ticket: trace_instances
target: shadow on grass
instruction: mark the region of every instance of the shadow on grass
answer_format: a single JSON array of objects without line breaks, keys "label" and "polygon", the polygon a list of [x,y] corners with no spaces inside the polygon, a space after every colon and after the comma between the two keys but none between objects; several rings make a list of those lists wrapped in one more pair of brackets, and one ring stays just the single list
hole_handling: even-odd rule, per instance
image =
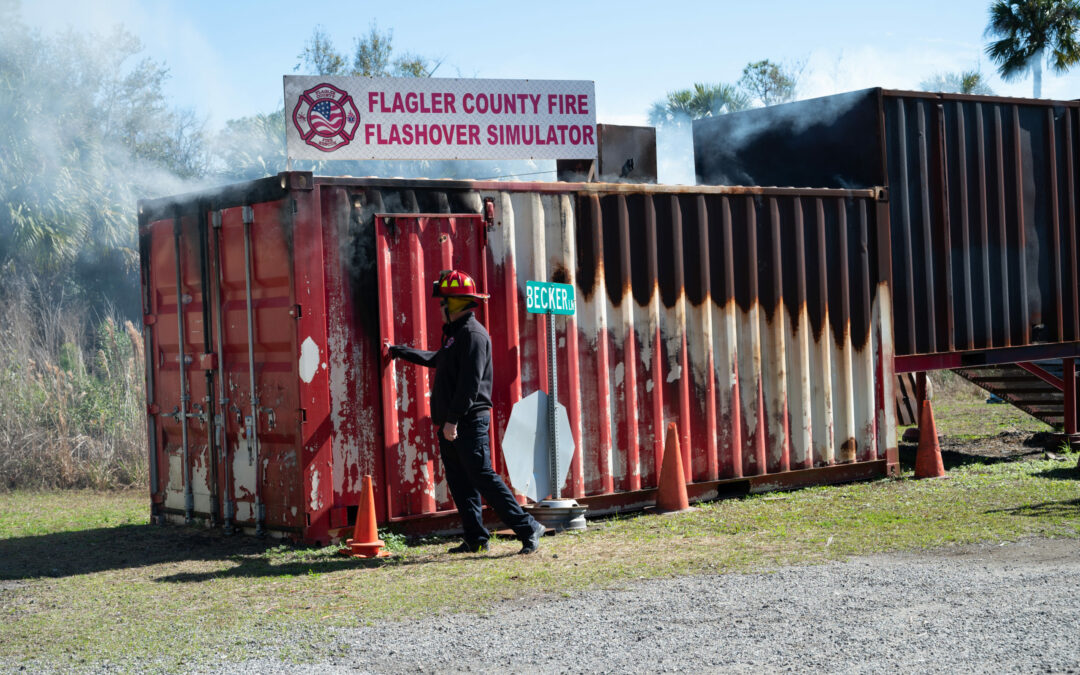
[{"label": "shadow on grass", "polygon": [[1002,513],[1021,516],[1042,518],[1047,517],[1060,517],[1075,518],[1080,516],[1080,498],[1066,501],[1046,502],[1005,509],[990,510],[986,513]]},{"label": "shadow on grass", "polygon": [[[270,560],[260,557],[245,557],[238,560],[239,564],[227,569],[209,572],[193,573],[184,572],[155,578],[154,581],[169,583],[198,583],[216,579],[269,577],[288,577],[321,574],[351,569],[364,569],[389,568],[446,562],[448,556],[438,555],[431,555],[420,557],[404,557],[397,554],[387,558],[357,559],[344,556],[307,561],[295,561],[277,564]],[[475,558],[494,559],[516,556],[516,550],[506,553],[465,556],[465,559]]]},{"label": "shadow on grass", "polygon": [[248,536],[227,536],[218,531],[196,529],[172,525],[161,526],[145,524],[93,529],[5,539],[0,539],[0,580],[13,580],[43,577],[65,577],[106,571],[194,561],[213,562],[240,561],[239,565],[222,571],[196,575],[179,574],[158,579],[164,581],[195,581],[225,576],[281,576],[334,571],[345,568],[408,564],[438,561],[441,556],[431,558],[362,560],[344,557],[274,564],[267,556],[267,552],[282,545],[278,540],[263,540]]},{"label": "shadow on grass", "polygon": [[[1007,432],[999,435],[973,439],[956,439],[948,437],[942,437],[942,460],[946,470],[978,464],[986,465],[1030,459],[1046,451],[1057,451],[1060,447],[1060,439],[1056,434],[1045,432],[1027,433]],[[900,464],[903,470],[913,470],[916,462],[917,443],[898,443]],[[1077,476],[1060,476],[1071,478]]]},{"label": "shadow on grass", "polygon": [[1080,470],[1073,462],[1068,462],[1059,467],[1043,471],[1033,474],[1034,476],[1051,479],[1062,480],[1073,480],[1080,479]]}]

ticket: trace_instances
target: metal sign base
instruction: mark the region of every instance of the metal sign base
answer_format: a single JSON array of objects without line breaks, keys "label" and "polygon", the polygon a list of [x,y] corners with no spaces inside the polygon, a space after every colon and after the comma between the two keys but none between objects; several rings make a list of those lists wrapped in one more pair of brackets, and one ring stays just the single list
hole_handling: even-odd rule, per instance
[{"label": "metal sign base", "polygon": [[544,526],[557,532],[566,531],[583,531],[588,528],[584,514],[589,507],[580,505],[575,499],[548,499],[537,503],[528,509],[529,513]]}]

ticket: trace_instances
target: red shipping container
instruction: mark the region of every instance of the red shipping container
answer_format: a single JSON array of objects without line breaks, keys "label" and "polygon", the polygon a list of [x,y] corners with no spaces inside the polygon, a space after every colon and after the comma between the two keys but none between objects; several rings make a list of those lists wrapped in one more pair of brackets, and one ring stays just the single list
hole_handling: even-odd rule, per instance
[{"label": "red shipping container", "polygon": [[526,279],[574,284],[578,312],[556,322],[560,401],[568,411],[576,447],[563,491],[598,513],[644,507],[653,503],[667,422],[676,421],[692,500],[897,473],[888,210],[883,191],[333,178],[292,172],[219,190],[139,202],[153,514],[159,520],[197,521],[322,543],[341,535],[354,519],[363,474],[374,476],[378,520],[415,531],[452,530],[457,524],[439,461],[427,395],[431,372],[384,359],[383,347],[394,342],[437,349],[442,325],[429,288],[441,269],[460,268],[473,275],[492,298],[478,314],[492,336],[495,366],[492,461],[505,475],[502,439],[514,402],[547,386],[546,318],[524,312]]}]

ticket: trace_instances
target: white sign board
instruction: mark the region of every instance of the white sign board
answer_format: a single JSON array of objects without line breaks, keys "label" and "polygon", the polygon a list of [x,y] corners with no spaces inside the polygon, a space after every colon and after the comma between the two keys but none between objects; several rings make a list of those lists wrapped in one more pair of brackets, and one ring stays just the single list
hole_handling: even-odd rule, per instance
[{"label": "white sign board", "polygon": [[[517,402],[513,407],[502,442],[503,453],[511,485],[519,494],[523,494],[534,501],[538,501],[553,493],[550,477],[550,465],[548,449],[547,393],[542,391],[536,391]],[[557,403],[556,414],[556,428],[560,469],[559,484],[564,486],[575,449],[574,440],[566,408]]]},{"label": "white sign board", "polygon": [[407,159],[591,159],[597,156],[594,82],[588,81],[338,77],[334,76],[284,76],[288,158],[320,160]]}]

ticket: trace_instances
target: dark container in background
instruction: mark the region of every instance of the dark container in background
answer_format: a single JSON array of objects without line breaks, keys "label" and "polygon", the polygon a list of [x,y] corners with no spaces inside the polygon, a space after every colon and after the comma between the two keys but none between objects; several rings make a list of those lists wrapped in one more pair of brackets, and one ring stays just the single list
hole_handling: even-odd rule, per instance
[{"label": "dark container in background", "polygon": [[1080,326],[1076,216],[1078,103],[869,89],[696,121],[693,128],[696,172],[700,184],[808,186],[852,189],[887,185],[889,202],[897,370],[904,370],[903,357],[952,353],[963,365],[1076,355]]}]

